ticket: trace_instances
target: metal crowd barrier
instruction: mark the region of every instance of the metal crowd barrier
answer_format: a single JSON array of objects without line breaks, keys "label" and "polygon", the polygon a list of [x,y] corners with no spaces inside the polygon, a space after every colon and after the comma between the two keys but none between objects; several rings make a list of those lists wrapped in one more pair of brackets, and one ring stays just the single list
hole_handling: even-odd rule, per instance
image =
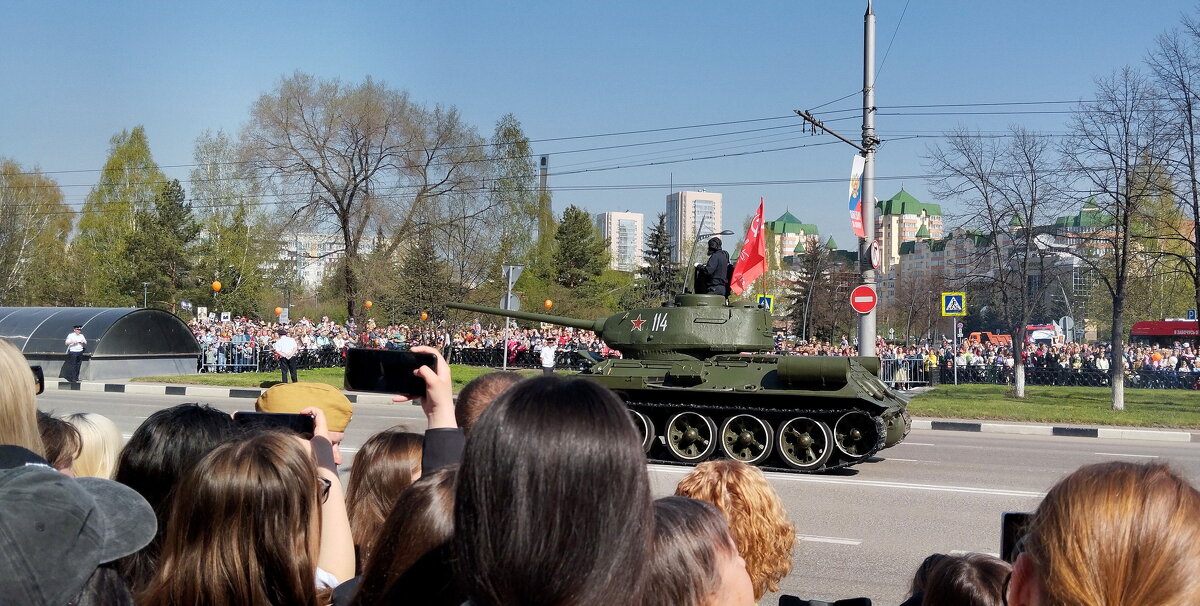
[{"label": "metal crowd barrier", "polygon": [[[475,348],[453,347],[446,356],[449,363],[476,366],[482,366],[498,368],[502,366],[504,350],[500,347],[482,348]],[[568,350],[560,349],[555,355],[555,368],[566,370],[582,370],[590,365],[585,358],[574,350]],[[510,352],[507,366],[511,368],[532,369],[541,368],[541,360],[539,354],[531,350],[521,350],[514,354]]]},{"label": "metal crowd barrier", "polygon": [[880,379],[894,389],[903,390],[932,385],[934,373],[927,368],[923,359],[881,359]]},{"label": "metal crowd barrier", "polygon": [[[1111,382],[1108,370],[1060,368],[1025,368],[1026,385],[1110,387]],[[1135,371],[1126,371],[1125,386],[1129,388],[1142,389],[1176,389],[1195,390],[1200,389],[1200,371],[1151,369],[1143,369]],[[957,376],[958,383],[990,384],[1011,384],[1015,378],[1013,369],[1005,367],[959,365]],[[955,379],[953,365],[945,364],[938,367],[936,383],[954,384]]]},{"label": "metal crowd barrier", "polygon": [[[225,373],[278,371],[280,366],[272,348],[254,343],[245,344],[237,343],[220,343],[202,350],[199,371],[207,373],[221,372]],[[301,349],[297,355],[299,369],[329,368],[344,366],[344,351],[330,345],[314,349]]]}]

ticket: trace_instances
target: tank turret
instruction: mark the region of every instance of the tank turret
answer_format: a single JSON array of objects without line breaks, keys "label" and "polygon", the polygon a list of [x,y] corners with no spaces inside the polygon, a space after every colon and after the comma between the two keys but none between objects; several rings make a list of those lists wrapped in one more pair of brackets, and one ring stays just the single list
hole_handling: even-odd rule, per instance
[{"label": "tank turret", "polygon": [[702,360],[719,354],[749,352],[764,352],[773,349],[771,317],[765,309],[749,306],[728,306],[721,295],[697,294],[676,295],[674,306],[628,310],[597,320],[577,319],[538,313],[523,312],[459,303],[446,303],[450,308],[572,327],[596,332],[609,347],[620,352],[626,358],[645,360]]},{"label": "tank turret", "polygon": [[772,318],[766,310],[749,305],[730,306],[721,295],[680,294],[670,306],[627,310],[605,318],[588,320],[449,302],[446,307],[594,331],[624,358],[603,359],[578,374],[611,389],[624,400],[641,435],[646,455],[692,464],[720,455],[773,469],[813,473],[862,463],[880,450],[900,442],[911,427],[905,400],[879,379],[879,358],[774,355]]}]

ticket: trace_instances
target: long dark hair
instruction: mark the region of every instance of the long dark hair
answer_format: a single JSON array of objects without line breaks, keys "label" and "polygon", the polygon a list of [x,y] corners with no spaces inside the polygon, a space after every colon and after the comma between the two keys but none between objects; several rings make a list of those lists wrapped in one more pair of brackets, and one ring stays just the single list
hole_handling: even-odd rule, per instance
[{"label": "long dark hair", "polygon": [[453,575],[450,562],[450,541],[453,535],[453,514],[457,466],[449,466],[421,478],[402,493],[382,527],[372,555],[364,565],[360,584],[352,604],[359,606],[383,606],[402,603],[419,604],[426,606],[458,606],[466,600],[463,584]]},{"label": "long dark hair", "polygon": [[618,595],[623,603],[640,603],[652,537],[653,517],[646,463],[638,437],[625,406],[612,392],[587,380],[542,377],[521,382],[508,390],[482,414],[467,441],[457,487],[454,547],[456,571],[466,582],[474,606],[607,605]]},{"label": "long dark hair", "polygon": [[240,430],[229,414],[207,405],[186,403],[154,412],[136,429],[120,454],[114,479],[140,493],[155,511],[158,522],[158,532],[153,540],[143,549],[118,561],[117,569],[135,593],[145,587],[155,572],[163,538],[169,517],[169,496],[176,485],[202,458],[220,444],[240,435]]},{"label": "long dark hair", "polygon": [[372,546],[385,520],[400,496],[420,474],[423,439],[422,435],[408,432],[405,427],[396,426],[377,433],[366,441],[355,456],[346,493],[347,510],[356,551],[356,561],[360,564],[369,558]]},{"label": "long dark hair", "polygon": [[268,432],[221,446],[202,459],[177,488],[171,498],[172,508],[157,572],[144,591],[137,596],[139,606],[215,606],[233,604],[244,606],[317,606],[315,570],[320,530],[318,472],[311,455],[293,436],[275,432]]}]

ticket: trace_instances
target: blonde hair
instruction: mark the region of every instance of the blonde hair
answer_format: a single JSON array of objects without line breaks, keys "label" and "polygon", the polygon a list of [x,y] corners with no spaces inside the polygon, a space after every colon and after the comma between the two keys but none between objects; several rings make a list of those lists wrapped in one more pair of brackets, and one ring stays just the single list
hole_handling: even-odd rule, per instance
[{"label": "blonde hair", "polygon": [[1051,604],[1062,606],[1115,606],[1131,604],[1153,604],[1157,606],[1194,605],[1200,592],[1200,493],[1167,466],[1159,463],[1139,464],[1117,461],[1084,466],[1055,485],[1040,504],[1031,522],[1025,546]]},{"label": "blonde hair", "polygon": [[78,431],[81,439],[82,448],[71,469],[77,477],[96,477],[112,479],[115,474],[119,455],[124,442],[122,434],[114,422],[102,415],[95,413],[75,413],[64,418],[73,425]]},{"label": "blonde hair", "polygon": [[791,570],[793,549],[796,541],[795,527],[789,519],[780,498],[758,468],[736,460],[718,460],[701,463],[678,483],[675,495],[711,502],[726,516],[731,534],[740,554],[745,561],[754,589],[755,599],[760,601],[767,591],[779,591],[779,583]]},{"label": "blonde hair", "polygon": [[45,456],[45,448],[40,436],[37,420],[36,395],[36,387],[29,364],[21,352],[9,341],[0,339],[0,444],[5,444],[21,446],[41,456]]}]

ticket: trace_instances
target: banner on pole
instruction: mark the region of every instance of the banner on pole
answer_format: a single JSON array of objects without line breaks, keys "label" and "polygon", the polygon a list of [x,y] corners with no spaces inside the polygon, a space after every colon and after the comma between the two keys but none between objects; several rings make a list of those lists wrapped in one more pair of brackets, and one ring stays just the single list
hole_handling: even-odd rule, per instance
[{"label": "banner on pole", "polygon": [[747,232],[744,243],[735,265],[730,282],[732,292],[740,295],[761,275],[766,271],[766,251],[763,231],[764,199],[760,196],[760,204]]},{"label": "banner on pole", "polygon": [[859,237],[865,237],[866,233],[862,222],[862,175],[865,163],[865,158],[859,154],[853,157],[851,176],[849,186],[849,202],[848,206],[850,213],[851,225],[855,235]]}]

